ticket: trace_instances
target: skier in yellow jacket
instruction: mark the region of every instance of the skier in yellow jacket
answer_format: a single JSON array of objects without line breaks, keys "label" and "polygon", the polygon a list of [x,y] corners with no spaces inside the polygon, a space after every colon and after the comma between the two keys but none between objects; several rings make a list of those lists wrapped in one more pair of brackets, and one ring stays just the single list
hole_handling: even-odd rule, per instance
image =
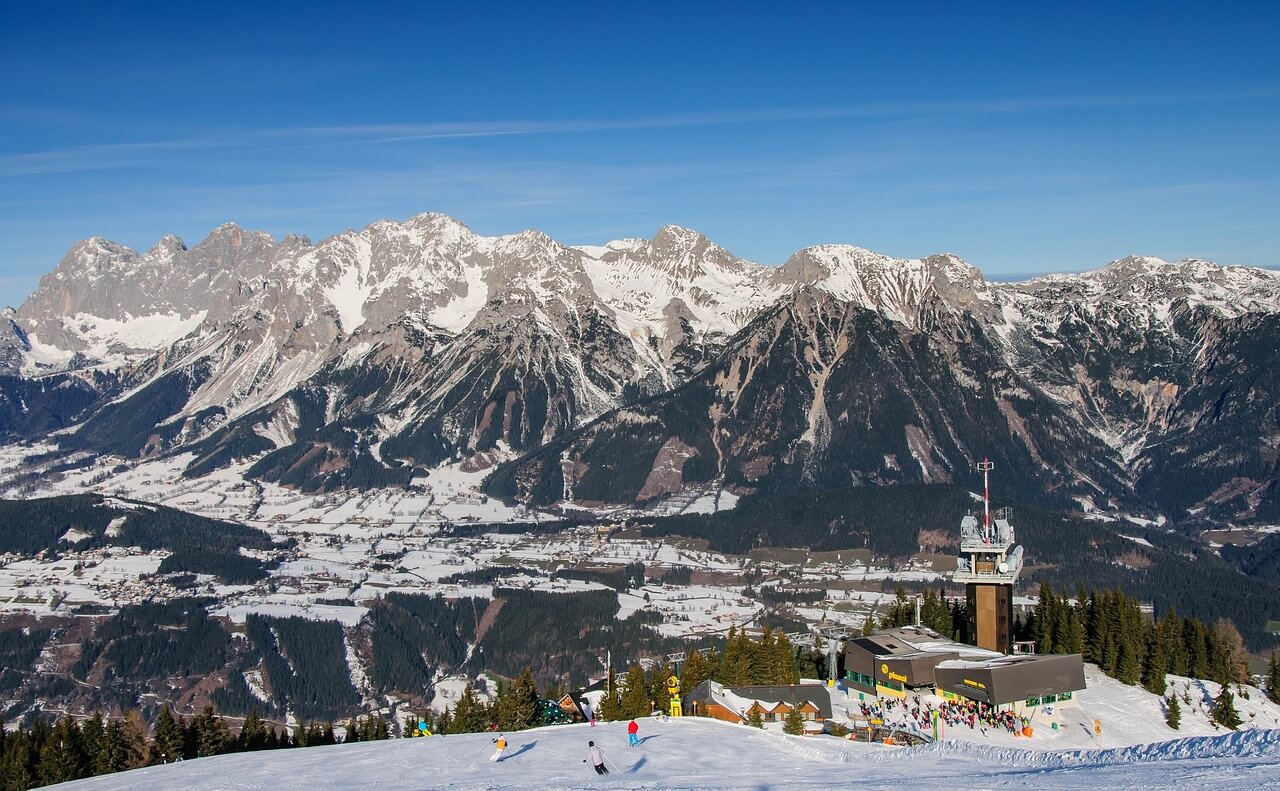
[{"label": "skier in yellow jacket", "polygon": [[492,762],[496,762],[500,760],[507,746],[507,741],[503,735],[499,735],[493,742],[496,746],[496,750],[488,760]]}]

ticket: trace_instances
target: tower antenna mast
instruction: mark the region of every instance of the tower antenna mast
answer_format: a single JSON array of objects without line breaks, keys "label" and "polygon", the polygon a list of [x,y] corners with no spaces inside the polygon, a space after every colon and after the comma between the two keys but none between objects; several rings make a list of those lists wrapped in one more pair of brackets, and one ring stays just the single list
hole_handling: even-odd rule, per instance
[{"label": "tower antenna mast", "polygon": [[983,472],[984,476],[984,538],[989,544],[991,539],[990,509],[989,506],[989,472],[994,468],[994,464],[984,457],[984,460],[977,465],[978,469]]}]

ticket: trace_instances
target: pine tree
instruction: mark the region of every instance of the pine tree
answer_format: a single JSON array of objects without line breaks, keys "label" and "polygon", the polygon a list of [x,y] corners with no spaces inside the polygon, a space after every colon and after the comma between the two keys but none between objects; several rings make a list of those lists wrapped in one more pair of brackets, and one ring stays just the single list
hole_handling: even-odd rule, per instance
[{"label": "pine tree", "polygon": [[597,713],[597,718],[604,721],[617,721],[623,718],[618,686],[614,678],[610,677],[606,682],[606,693],[602,698]]},{"label": "pine tree", "polygon": [[763,729],[764,725],[762,717],[758,708],[753,708],[748,718],[748,724],[752,727]]},{"label": "pine tree", "polygon": [[1038,602],[1032,613],[1032,621],[1031,636],[1036,644],[1036,652],[1042,654],[1049,654],[1055,652],[1053,637],[1055,622],[1054,617],[1056,613],[1055,600],[1049,582],[1041,582]]},{"label": "pine tree", "polygon": [[951,619],[952,627],[951,636],[953,640],[964,642],[970,641],[970,637],[967,633],[968,629],[967,618],[967,604],[963,604],[958,599],[953,602],[951,609]]},{"label": "pine tree", "polygon": [[649,712],[649,699],[644,670],[638,665],[632,665],[628,670],[625,684],[620,701],[620,719],[648,716]]},{"label": "pine tree", "polygon": [[323,744],[324,734],[319,724],[315,722],[308,722],[305,732],[305,746],[311,747]]},{"label": "pine tree", "polygon": [[8,790],[24,791],[38,785],[38,758],[35,745],[29,735],[23,734],[10,741],[0,760],[0,788]]},{"label": "pine tree", "polygon": [[804,719],[802,714],[798,707],[792,709],[785,715],[783,729],[785,733],[792,735],[804,735]]},{"label": "pine tree", "polygon": [[481,732],[486,731],[489,723],[489,711],[486,705],[475,697],[472,687],[468,684],[457,702],[451,717],[449,733],[466,733]]},{"label": "pine tree", "polygon": [[1160,621],[1160,638],[1166,653],[1168,669],[1170,673],[1183,676],[1188,675],[1188,657],[1183,636],[1183,624],[1171,607]]},{"label": "pine tree", "polygon": [[1234,697],[1231,692],[1229,684],[1224,683],[1209,713],[1212,721],[1231,730],[1235,730],[1243,723],[1234,705]]},{"label": "pine tree", "polygon": [[93,774],[102,745],[105,734],[105,725],[100,712],[95,712],[91,718],[83,722],[80,727],[82,740],[88,771]]},{"label": "pine tree", "polygon": [[1271,654],[1268,667],[1267,686],[1268,699],[1275,703],[1280,704],[1280,652],[1274,651]]},{"label": "pine tree", "polygon": [[923,595],[922,612],[922,624],[946,637],[950,637],[954,629],[951,607],[947,604],[943,590],[939,590],[936,594],[930,590],[926,590]]},{"label": "pine tree", "polygon": [[666,680],[676,674],[671,666],[654,666],[646,673],[646,696],[656,710],[664,710],[668,708],[669,695],[667,691]]},{"label": "pine tree", "polygon": [[183,733],[184,727],[180,719],[176,720],[167,706],[162,706],[160,710],[155,728],[155,751],[157,763],[171,763],[183,757],[185,739]]},{"label": "pine tree", "polygon": [[513,731],[527,729],[541,724],[540,718],[541,712],[540,701],[531,669],[526,667],[513,683],[500,694],[495,704],[495,717],[499,731]]},{"label": "pine tree", "polygon": [[1082,614],[1079,606],[1068,607],[1064,628],[1065,633],[1062,639],[1060,648],[1064,653],[1079,654],[1084,653],[1084,630]]},{"label": "pine tree", "polygon": [[217,714],[212,705],[206,705],[193,722],[197,744],[197,756],[202,757],[218,755],[227,752],[230,742],[230,735],[224,720]]},{"label": "pine tree", "polygon": [[875,631],[877,622],[876,613],[876,608],[873,606],[864,619],[861,629],[862,636],[869,636]]},{"label": "pine tree", "polygon": [[[435,733],[442,734],[451,733],[452,721],[452,714],[447,710],[440,714],[436,721]],[[378,735],[376,730],[368,740],[384,739],[388,737]]]},{"label": "pine tree", "polygon": [[1186,675],[1195,678],[1203,679],[1209,676],[1209,661],[1205,646],[1203,631],[1204,627],[1199,621],[1193,618],[1188,618],[1183,621],[1183,643],[1187,657]]},{"label": "pine tree", "polygon": [[714,671],[714,657],[709,661],[699,650],[691,649],[681,669],[680,676],[682,694],[687,694],[709,679]]},{"label": "pine tree", "polygon": [[743,633],[738,631],[731,625],[714,679],[727,686],[738,686],[750,683],[752,668],[751,656],[752,646],[750,639]]},{"label": "pine tree", "polygon": [[1166,724],[1172,729],[1176,730],[1180,728],[1181,707],[1176,694],[1171,694],[1165,699],[1166,717]]},{"label": "pine tree", "polygon": [[49,785],[82,778],[88,776],[88,765],[79,727],[69,716],[59,720],[44,745],[41,753],[38,773],[42,784]]},{"label": "pine tree", "polygon": [[1103,663],[1103,631],[1101,627],[1100,608],[1100,599],[1096,591],[1091,591],[1086,601],[1082,601],[1081,605],[1084,609],[1083,618],[1085,629],[1085,660],[1097,664],[1101,667]]},{"label": "pine tree", "polygon": [[891,628],[909,625],[914,622],[914,604],[907,598],[904,587],[899,584],[895,590],[895,599],[880,624],[881,628]]},{"label": "pine tree", "polygon": [[1141,680],[1142,672],[1142,663],[1136,644],[1136,637],[1127,634],[1120,636],[1114,676],[1123,683],[1129,685],[1136,685]]},{"label": "pine tree", "polygon": [[106,724],[98,751],[93,766],[93,773],[97,775],[110,774],[128,769],[128,751],[123,734],[122,726],[117,721]]},{"label": "pine tree", "polygon": [[779,632],[774,642],[773,648],[772,679],[765,683],[778,684],[798,684],[800,679],[796,663],[796,650],[784,633]]},{"label": "pine tree", "polygon": [[1221,618],[1215,622],[1212,630],[1216,645],[1221,656],[1220,662],[1227,677],[1232,682],[1243,683],[1248,681],[1248,663],[1249,655],[1239,631],[1230,619]]},{"label": "pine tree", "polygon": [[1148,645],[1143,667],[1142,681],[1144,688],[1156,695],[1164,696],[1166,689],[1166,683],[1167,663],[1159,629],[1151,628],[1148,637]]},{"label": "pine tree", "polygon": [[251,707],[244,721],[237,739],[238,749],[245,751],[254,751],[264,749],[266,745],[267,737],[266,729],[260,718],[256,707]]}]

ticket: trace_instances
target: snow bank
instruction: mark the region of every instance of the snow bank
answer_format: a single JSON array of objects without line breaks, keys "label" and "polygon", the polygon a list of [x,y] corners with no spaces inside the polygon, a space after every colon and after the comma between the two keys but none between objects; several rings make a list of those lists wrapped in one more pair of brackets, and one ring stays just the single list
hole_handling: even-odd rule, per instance
[{"label": "snow bank", "polygon": [[1061,751],[1041,751],[984,745],[960,741],[941,742],[891,753],[882,753],[869,758],[875,761],[915,761],[960,756],[975,758],[985,763],[1008,766],[1047,768],[1089,767],[1182,760],[1227,758],[1238,759],[1264,757],[1277,761],[1277,781],[1280,782],[1280,730],[1245,730],[1217,736],[1202,736],[1119,748]]}]

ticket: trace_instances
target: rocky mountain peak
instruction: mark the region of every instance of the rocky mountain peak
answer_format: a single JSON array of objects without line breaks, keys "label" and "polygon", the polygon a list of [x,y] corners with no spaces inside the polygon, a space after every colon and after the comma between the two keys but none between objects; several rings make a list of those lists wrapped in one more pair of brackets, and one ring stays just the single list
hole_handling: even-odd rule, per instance
[{"label": "rocky mountain peak", "polygon": [[668,276],[679,281],[692,281],[704,275],[715,277],[722,276],[726,273],[741,273],[752,265],[738,258],[700,233],[680,226],[668,225],[660,229],[649,244],[649,258],[653,266]]},{"label": "rocky mountain peak", "polygon": [[163,237],[154,245],[148,250],[147,255],[167,254],[171,255],[180,252],[184,252],[188,250],[187,246],[183,239],[179,236],[170,234]]},{"label": "rocky mountain peak", "polygon": [[821,289],[846,302],[853,303],[910,326],[916,326],[921,312],[935,298],[952,309],[973,309],[992,300],[991,293],[979,271],[950,253],[921,259],[901,259],[885,256],[860,247],[838,244],[828,244],[806,248],[793,255],[779,270],[778,278],[793,287],[805,285]]}]

